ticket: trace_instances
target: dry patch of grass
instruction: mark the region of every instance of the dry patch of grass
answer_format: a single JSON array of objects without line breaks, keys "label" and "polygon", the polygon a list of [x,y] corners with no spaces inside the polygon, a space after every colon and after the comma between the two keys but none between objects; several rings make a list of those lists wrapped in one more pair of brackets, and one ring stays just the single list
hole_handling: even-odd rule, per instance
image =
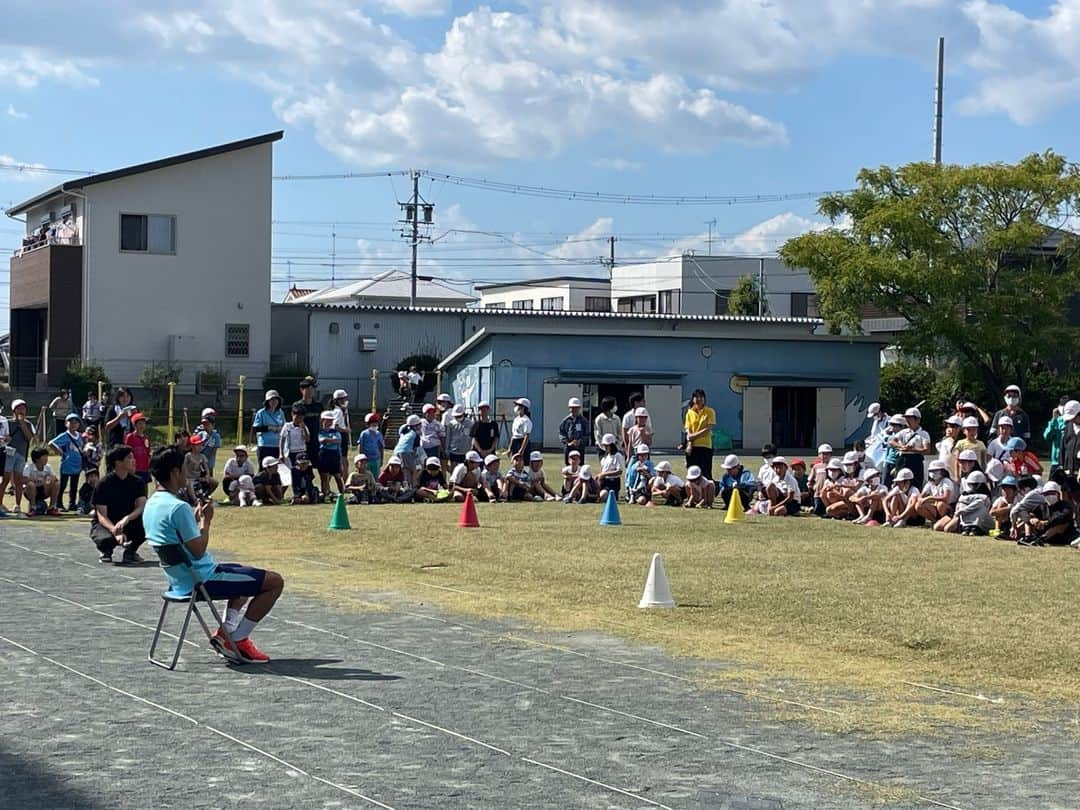
[{"label": "dry patch of grass", "polygon": [[[1080,555],[1067,549],[1026,549],[983,538],[946,537],[919,530],[870,529],[807,518],[781,520],[760,518],[725,526],[722,513],[622,507],[623,527],[598,527],[599,507],[529,504],[479,506],[481,530],[456,529],[457,507],[450,505],[351,507],[352,532],[326,532],[329,507],[222,509],[216,514],[214,547],[228,549],[243,560],[285,572],[291,590],[315,595],[350,609],[381,609],[371,593],[402,592],[460,613],[521,620],[540,628],[572,631],[597,630],[662,647],[673,654],[728,664],[728,668],[702,667],[703,683],[746,692],[779,717],[808,721],[827,728],[881,735],[975,726],[1020,732],[1069,704],[1080,705],[1080,638],[1073,626]],[[637,607],[651,553],[661,551],[679,609],[642,612]],[[937,692],[913,684],[941,687],[960,694]]]}]

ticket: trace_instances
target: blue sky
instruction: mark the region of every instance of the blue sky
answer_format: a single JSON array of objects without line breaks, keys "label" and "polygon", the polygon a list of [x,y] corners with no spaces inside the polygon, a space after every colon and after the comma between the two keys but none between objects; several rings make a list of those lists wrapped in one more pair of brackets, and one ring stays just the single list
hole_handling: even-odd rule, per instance
[{"label": "blue sky", "polygon": [[[697,195],[797,193],[849,187],[859,167],[926,159],[930,156],[936,36],[948,39],[944,152],[947,162],[1009,161],[1048,148],[1080,157],[1080,52],[1074,46],[1080,23],[1080,1],[999,3],[982,0],[794,0],[654,3],[643,0],[531,0],[488,7],[448,0],[231,0],[139,3],[105,2],[6,9],[0,37],[0,163],[100,171],[281,128],[287,133],[275,150],[275,174],[423,169],[508,182],[596,191]],[[607,235],[619,236],[617,258],[638,261],[676,249],[705,250],[706,220],[716,219],[714,252],[761,254],[818,223],[812,199],[750,205],[644,207],[541,199],[484,192],[425,179],[421,192],[436,203],[435,245],[422,250],[423,272],[466,280],[505,280],[551,274],[597,274]],[[274,294],[279,300],[289,282],[315,287],[401,264],[408,252],[393,227],[409,181],[399,178],[274,183]],[[0,205],[18,201],[58,181],[60,176],[0,169]],[[19,240],[18,223],[0,218],[0,331],[7,324],[7,259]]]}]

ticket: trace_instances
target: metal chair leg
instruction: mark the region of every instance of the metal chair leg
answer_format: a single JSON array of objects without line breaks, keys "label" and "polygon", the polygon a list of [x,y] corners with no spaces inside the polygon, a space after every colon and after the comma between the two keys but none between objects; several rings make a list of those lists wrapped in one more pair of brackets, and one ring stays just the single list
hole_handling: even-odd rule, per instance
[{"label": "metal chair leg", "polygon": [[148,655],[148,660],[155,665],[165,666],[154,659],[154,653],[159,640],[169,603],[166,599],[162,599],[162,606],[157,624]]}]

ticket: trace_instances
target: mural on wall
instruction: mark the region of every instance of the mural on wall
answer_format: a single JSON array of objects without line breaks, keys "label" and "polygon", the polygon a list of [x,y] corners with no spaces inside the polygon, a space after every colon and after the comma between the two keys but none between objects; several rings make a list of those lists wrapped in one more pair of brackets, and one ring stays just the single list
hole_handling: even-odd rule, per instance
[{"label": "mural on wall", "polygon": [[455,377],[453,384],[454,401],[463,405],[468,409],[474,409],[478,403],[479,387],[479,369],[474,366],[467,366],[460,369]]},{"label": "mural on wall", "polygon": [[867,404],[865,398],[861,395],[856,395],[853,399],[848,402],[845,407],[845,434],[847,443],[849,444],[862,437],[858,434],[862,433],[862,427],[866,419],[866,413],[865,409]]}]

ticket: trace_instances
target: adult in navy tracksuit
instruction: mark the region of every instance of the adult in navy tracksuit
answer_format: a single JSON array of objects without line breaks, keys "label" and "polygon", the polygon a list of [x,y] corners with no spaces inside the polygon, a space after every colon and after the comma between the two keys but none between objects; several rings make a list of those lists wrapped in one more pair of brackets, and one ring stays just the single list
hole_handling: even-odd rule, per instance
[{"label": "adult in navy tracksuit", "polygon": [[589,429],[588,420],[582,415],[582,401],[576,397],[571,397],[568,402],[570,413],[560,424],[559,431],[564,451],[564,464],[569,464],[569,453],[575,449],[584,455],[584,451],[589,442]]}]

